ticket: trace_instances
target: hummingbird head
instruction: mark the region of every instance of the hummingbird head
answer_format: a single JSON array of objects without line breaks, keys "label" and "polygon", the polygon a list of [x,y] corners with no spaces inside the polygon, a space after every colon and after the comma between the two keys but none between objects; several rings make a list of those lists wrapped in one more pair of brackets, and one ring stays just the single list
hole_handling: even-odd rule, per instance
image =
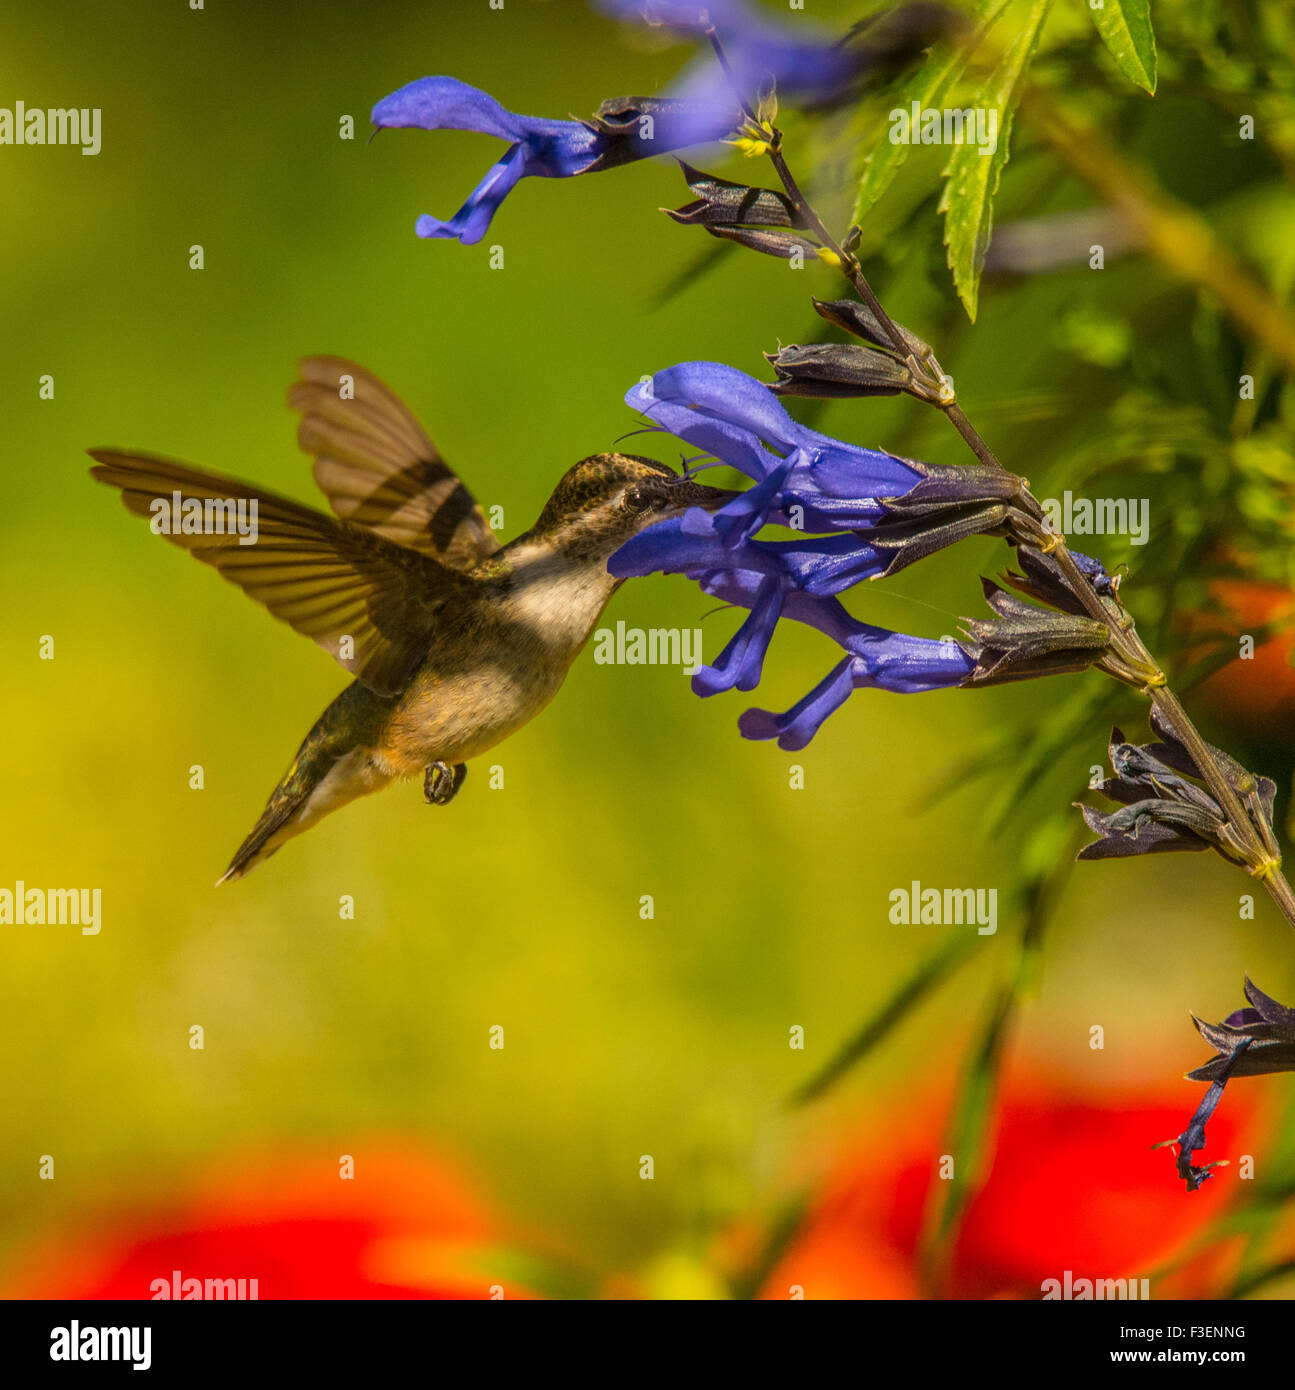
[{"label": "hummingbird head", "polygon": [[606,452],[580,461],[563,476],[544,508],[532,533],[573,558],[603,561],[631,537],[651,524],[680,515],[694,505],[713,510],[737,495],[731,491],[702,485],[649,458]]}]

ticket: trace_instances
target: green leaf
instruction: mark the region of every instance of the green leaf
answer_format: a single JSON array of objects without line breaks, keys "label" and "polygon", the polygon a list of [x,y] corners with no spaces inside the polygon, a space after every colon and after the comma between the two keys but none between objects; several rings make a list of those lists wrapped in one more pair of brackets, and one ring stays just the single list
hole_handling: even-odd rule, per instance
[{"label": "green leaf", "polygon": [[664,282],[656,293],[651,307],[652,311],[662,308],[684,291],[692,288],[699,281],[717,267],[720,263],[734,248],[732,243],[708,240],[688,263]]},{"label": "green leaf", "polygon": [[945,1151],[954,1158],[953,1176],[947,1182],[932,1184],[936,1190],[925,1212],[919,1258],[928,1281],[936,1279],[968,1203],[978,1190],[988,1167],[988,1144],[1004,1054],[1017,1008],[1016,989],[1008,984],[997,993],[983,1023],[971,1054],[963,1066],[954,1109],[944,1140]]},{"label": "green leaf", "polygon": [[[934,46],[910,83],[896,94],[897,109],[908,110],[914,102],[924,109],[933,109],[961,74],[975,49],[1008,4],[1010,0],[989,0],[978,19],[977,28],[969,40]],[[853,222],[860,222],[868,211],[882,196],[907,158],[911,146],[908,142],[891,140],[887,133],[874,147],[865,160],[852,218]]]},{"label": "green leaf", "polygon": [[1052,0],[1026,0],[1020,5],[1012,27],[1017,35],[971,104],[996,113],[997,140],[992,155],[985,156],[976,142],[957,144],[945,170],[946,185],[938,209],[945,214],[945,246],[957,293],[972,321],[976,318],[980,277],[992,230],[993,202],[1009,152],[1012,119],[1023,80]]},{"label": "green leaf", "polygon": [[877,1012],[871,1014],[821,1070],[795,1092],[789,1103],[798,1106],[818,1098],[878,1045],[968,959],[977,940],[976,936],[960,931],[951,934],[899,985]]},{"label": "green leaf", "polygon": [[1150,13],[1150,0],[1105,0],[1100,7],[1089,11],[1098,32],[1124,75],[1151,94],[1155,93],[1157,81],[1157,54]]}]

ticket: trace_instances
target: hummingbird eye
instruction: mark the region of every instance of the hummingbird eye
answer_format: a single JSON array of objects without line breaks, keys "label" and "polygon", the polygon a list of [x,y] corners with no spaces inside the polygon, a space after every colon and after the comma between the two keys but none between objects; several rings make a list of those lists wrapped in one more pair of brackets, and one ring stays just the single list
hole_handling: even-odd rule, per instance
[{"label": "hummingbird eye", "polygon": [[627,509],[633,512],[639,512],[647,510],[652,504],[652,497],[645,491],[635,486],[626,490],[624,497],[624,504]]}]

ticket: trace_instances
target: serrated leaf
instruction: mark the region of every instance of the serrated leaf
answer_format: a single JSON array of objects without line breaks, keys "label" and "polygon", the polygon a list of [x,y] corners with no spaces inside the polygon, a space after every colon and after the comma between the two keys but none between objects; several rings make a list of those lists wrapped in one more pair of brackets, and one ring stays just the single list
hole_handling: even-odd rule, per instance
[{"label": "serrated leaf", "polygon": [[[915,102],[923,110],[933,108],[962,73],[973,52],[1011,0],[988,0],[977,19],[977,29],[968,41],[936,45],[906,87],[896,94],[897,109],[909,110]],[[907,158],[911,146],[909,142],[892,140],[886,135],[873,149],[865,161],[851,221],[859,222],[884,193]]]},{"label": "serrated leaf", "polygon": [[1100,8],[1090,10],[1095,27],[1124,75],[1151,94],[1155,93],[1157,80],[1157,54],[1150,12],[1150,0],[1105,0]]},{"label": "serrated leaf", "polygon": [[971,141],[957,145],[944,171],[946,182],[938,210],[945,215],[945,246],[957,293],[972,322],[976,318],[980,277],[992,230],[993,203],[1009,153],[1012,119],[1024,78],[1052,0],[1027,0],[1020,8],[1014,27],[1016,36],[973,101],[973,106],[996,112],[997,139],[992,155],[984,155],[979,144]]}]

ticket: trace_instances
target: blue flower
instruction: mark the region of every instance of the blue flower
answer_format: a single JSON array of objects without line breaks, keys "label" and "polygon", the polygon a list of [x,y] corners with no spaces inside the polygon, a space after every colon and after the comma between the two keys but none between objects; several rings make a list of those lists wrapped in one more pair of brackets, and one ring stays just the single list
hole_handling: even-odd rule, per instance
[{"label": "blue flower", "polygon": [[416,223],[416,234],[426,238],[454,238],[467,245],[479,242],[508,194],[523,177],[561,178],[606,170],[630,161],[721,138],[738,120],[735,105],[644,98],[607,102],[589,122],[521,116],[508,110],[488,94],[450,77],[438,76],[416,80],[383,98],[371,111],[374,126],[467,130],[492,135],[511,143],[453,218],[445,221],[423,214]]},{"label": "blue flower", "polygon": [[[782,715],[751,708],[738,721],[745,738],[776,739],[785,750],[804,748],[827,717],[859,687],[911,693],[1045,675],[1110,662],[1108,628],[1092,619],[1045,548],[1050,535],[1041,509],[1020,478],[991,465],[937,466],[841,442],[795,422],[769,387],[735,369],[713,362],[687,362],[658,373],[631,389],[625,400],[659,428],[746,474],[753,484],[713,512],[697,508],[641,531],[610,556],[608,571],[620,578],[658,573],[683,573],[726,603],[750,613],[713,665],[698,669],[692,684],[699,696],[758,686],[772,635],[782,617],[815,626],[847,653],[816,688]],[[1015,544],[1024,573],[1007,575],[1004,581],[1047,607],[1036,608],[989,581],[983,586],[996,619],[966,623],[968,643],[916,637],[861,623],[834,597],[862,580],[882,577],[971,535],[993,533]],[[1083,560],[1083,575],[1098,593],[1113,591],[1113,582],[1097,561]],[[756,537],[768,523],[818,533],[786,541]]]},{"label": "blue flower", "polygon": [[923,478],[926,467],[890,454],[842,443],[797,423],[765,384],[734,368],[714,362],[689,362],[664,370],[631,389],[625,400],[659,427],[749,476],[756,485],[713,514],[696,509],[685,516],[683,530],[690,535],[718,534],[728,546],[739,547],[766,524],[797,522],[796,529],[814,532],[866,528],[887,516],[881,499],[907,496]]},{"label": "blue flower", "polygon": [[[1020,480],[997,469],[973,466],[943,468],[835,440],[796,422],[768,387],[736,369],[714,362],[689,362],[667,369],[631,389],[625,399],[657,427],[744,473],[753,484],[714,513],[696,509],[641,531],[613,554],[607,566],[615,577],[681,572],[723,602],[748,609],[748,616],[713,665],[701,668],[692,679],[695,692],[706,697],[727,689],[752,690],[759,684],[770,641],[782,617],[814,626],[837,642],[847,654],[819,685],[783,715],[749,709],[738,723],[744,737],[776,740],[784,749],[804,748],[827,717],[858,687],[913,693],[968,684],[978,669],[976,654],[951,638],[939,641],[894,632],[855,620],[834,597],[862,580],[878,578],[971,534],[1030,527],[1030,517],[1015,519]],[[817,533],[780,541],[756,537],[770,523]]]},{"label": "blue flower", "polygon": [[652,573],[683,573],[692,578],[718,570],[746,570],[759,575],[778,575],[808,593],[817,596],[837,594],[861,581],[881,574],[891,557],[853,534],[845,533],[787,541],[748,540],[735,547],[726,544],[718,535],[700,534],[687,530],[687,514],[646,528],[621,546],[609,560],[609,571],[618,577],[640,577]]},{"label": "blue flower", "polygon": [[[839,40],[799,18],[792,24],[780,23],[746,0],[596,0],[595,6],[617,19],[643,21],[697,37],[710,25],[721,42],[736,86],[749,101],[772,79],[779,95],[808,106],[835,103],[848,96],[860,77],[876,68],[894,72],[946,34],[956,23],[955,15],[942,4],[912,3],[853,27]],[[687,98],[714,97],[719,86],[728,82],[709,52],[686,70],[676,89]]]},{"label": "blue flower", "polygon": [[640,532],[610,558],[609,571],[621,578],[657,572],[684,573],[709,594],[749,610],[749,615],[713,665],[700,668],[693,677],[693,690],[703,697],[733,688],[748,691],[759,683],[767,650],[779,619],[785,617],[816,627],[841,645],[849,654],[819,686],[783,716],[749,709],[738,722],[743,736],[753,739],[776,738],[785,750],[805,747],[825,719],[857,688],[872,687],[906,694],[960,685],[975,669],[975,659],[955,642],[911,637],[857,621],[832,595],[874,572],[881,560],[861,538],[848,534],[785,542],[749,540],[736,547],[725,545],[718,536],[689,534],[678,517]]},{"label": "blue flower", "polygon": [[[1021,481],[1001,470],[977,465],[944,468],[835,440],[794,421],[768,386],[734,368],[711,362],[689,362],[664,370],[630,390],[625,401],[663,429],[746,474],[756,484],[713,513],[694,508],[682,521],[685,535],[717,535],[729,548],[742,546],[768,523],[793,525],[796,530],[818,532],[849,530],[870,538],[872,562],[855,579],[891,573],[969,535],[1033,525],[1032,538],[1045,538],[1037,523],[1019,511]],[[810,592],[835,592],[817,583]]]},{"label": "blue flower", "polygon": [[[772,23],[746,0],[715,0],[702,4],[676,0],[594,0],[598,8],[618,19],[643,21],[686,32],[702,32],[704,16],[717,31],[740,91],[750,99],[760,85],[773,78],[780,93],[793,98],[823,100],[840,95],[860,67],[859,57],[844,46],[817,34],[807,38],[798,22],[794,36],[791,27]],[[686,74],[678,90],[686,95],[714,94],[715,83],[724,80],[709,56]]]},{"label": "blue flower", "polygon": [[[751,740],[775,739],[785,751],[804,749],[827,718],[857,689],[869,688],[907,694],[959,687],[972,672],[976,662],[957,642],[916,637],[861,622],[848,613],[837,599],[790,589],[783,593],[778,615],[818,628],[844,648],[847,654],[815,688],[782,715],[760,709],[748,709],[738,720],[740,734]],[[717,571],[701,580],[701,589],[723,601],[751,609],[751,615],[730,647],[738,644],[744,630],[768,621],[758,610],[762,587],[749,571]],[[694,689],[703,671],[694,676]]]}]

